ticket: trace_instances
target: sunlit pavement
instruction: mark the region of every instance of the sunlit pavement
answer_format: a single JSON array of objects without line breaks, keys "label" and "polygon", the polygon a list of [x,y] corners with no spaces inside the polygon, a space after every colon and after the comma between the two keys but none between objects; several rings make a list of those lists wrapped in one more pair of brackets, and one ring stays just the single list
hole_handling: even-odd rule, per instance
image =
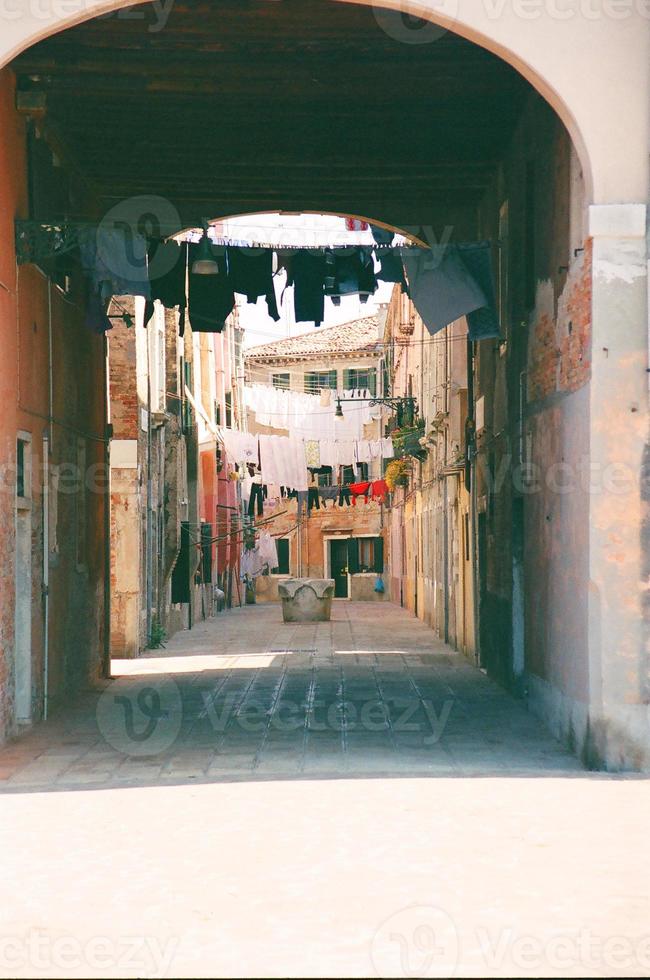
[{"label": "sunlit pavement", "polygon": [[0,753],[2,854],[0,974],[4,976],[508,976],[643,976],[649,973],[647,783],[642,779],[587,773],[526,710],[410,615],[390,604],[353,604],[336,602],[332,624],[283,626],[277,606],[259,606],[230,612],[173,639],[166,649],[113,667],[118,679],[82,697],[73,711],[51,720]]}]

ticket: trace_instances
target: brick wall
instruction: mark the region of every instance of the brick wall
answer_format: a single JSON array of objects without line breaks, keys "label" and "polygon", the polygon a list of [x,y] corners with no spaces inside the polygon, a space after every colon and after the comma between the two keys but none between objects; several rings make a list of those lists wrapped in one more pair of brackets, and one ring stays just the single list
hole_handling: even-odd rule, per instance
[{"label": "brick wall", "polygon": [[591,353],[591,239],[585,242],[582,260],[574,265],[555,308],[550,283],[543,283],[538,286],[537,313],[530,330],[528,377],[528,401],[540,401],[555,393],[576,391],[588,382],[590,375]]}]

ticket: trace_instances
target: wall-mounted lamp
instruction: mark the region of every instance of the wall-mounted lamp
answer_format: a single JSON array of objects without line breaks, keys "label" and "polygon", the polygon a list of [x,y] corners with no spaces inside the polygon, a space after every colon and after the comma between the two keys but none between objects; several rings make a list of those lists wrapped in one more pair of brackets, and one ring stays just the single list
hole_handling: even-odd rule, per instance
[{"label": "wall-mounted lamp", "polygon": [[337,403],[335,413],[335,417],[338,418],[343,418],[343,414],[344,415],[341,403],[341,399],[337,397]]}]

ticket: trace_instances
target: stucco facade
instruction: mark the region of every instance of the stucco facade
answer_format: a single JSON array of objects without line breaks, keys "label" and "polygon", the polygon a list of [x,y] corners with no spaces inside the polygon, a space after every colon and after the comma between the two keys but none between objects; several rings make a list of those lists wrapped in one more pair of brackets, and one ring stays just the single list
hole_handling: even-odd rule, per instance
[{"label": "stucco facade", "polygon": [[[332,397],[343,392],[349,384],[350,372],[369,372],[375,395],[382,394],[381,353],[386,312],[383,308],[379,314],[333,328],[323,328],[314,334],[251,348],[245,355],[246,378],[250,382],[269,386],[279,382],[292,391],[313,393],[313,375],[325,376],[332,387]],[[277,584],[285,577],[330,578],[333,574],[333,542],[345,548],[349,539],[386,538],[385,507],[376,501],[359,502],[354,506],[322,501],[320,508],[299,508],[296,500],[282,499],[274,510],[265,510],[265,528],[274,536],[289,540],[289,573],[258,576],[255,581],[257,601],[278,601]],[[343,587],[336,591],[346,592],[345,599],[365,601],[382,601],[390,596],[389,586],[382,592],[374,588],[380,571],[349,570]],[[264,434],[291,435],[290,431],[258,424],[254,411],[247,411],[248,432]],[[364,426],[364,438],[375,440],[383,433],[383,417]],[[381,460],[373,460],[368,465],[367,480],[380,479],[384,473]],[[301,352],[302,340],[309,341],[310,353]],[[358,338],[359,350],[354,350],[353,338]],[[338,483],[338,474],[332,474],[332,483]]]},{"label": "stucco facade", "polygon": [[[3,407],[0,423],[2,490],[0,494],[0,555],[3,571],[0,592],[0,739],[16,732],[19,725],[34,722],[63,701],[82,684],[99,677],[106,661],[107,647],[105,609],[105,544],[107,536],[107,490],[104,339],[90,334],[83,325],[82,281],[73,278],[67,291],[52,283],[45,272],[34,266],[17,266],[13,243],[13,217],[26,214],[25,120],[15,111],[12,73],[0,73],[0,237],[0,324],[2,355],[0,362],[0,395]],[[25,467],[24,494],[17,493],[21,452]],[[16,703],[17,686],[21,688],[21,705]]]}]

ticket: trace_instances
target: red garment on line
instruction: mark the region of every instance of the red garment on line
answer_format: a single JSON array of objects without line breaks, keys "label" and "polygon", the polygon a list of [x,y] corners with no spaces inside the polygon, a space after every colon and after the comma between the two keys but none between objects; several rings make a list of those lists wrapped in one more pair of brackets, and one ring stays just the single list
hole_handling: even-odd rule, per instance
[{"label": "red garment on line", "polygon": [[384,503],[389,490],[388,486],[385,480],[382,479],[372,482],[370,495],[373,500],[376,500],[380,503]]},{"label": "red garment on line", "polygon": [[350,484],[349,489],[353,497],[352,502],[354,507],[356,504],[356,498],[359,496],[365,496],[367,503],[367,494],[371,486],[371,482],[367,481],[354,484]]}]

